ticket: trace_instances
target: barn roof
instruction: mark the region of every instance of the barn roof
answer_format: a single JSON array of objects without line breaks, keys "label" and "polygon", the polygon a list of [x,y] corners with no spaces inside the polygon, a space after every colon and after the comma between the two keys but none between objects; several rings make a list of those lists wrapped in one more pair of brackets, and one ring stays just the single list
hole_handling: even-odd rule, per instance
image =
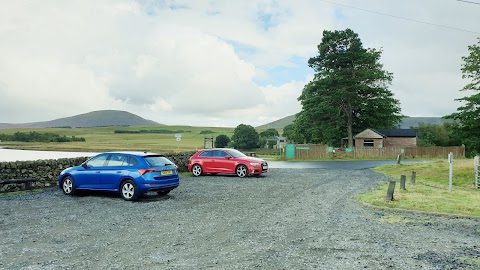
[{"label": "barn roof", "polygon": [[412,129],[371,129],[374,131],[380,135],[381,135],[384,137],[416,137],[416,130]]}]

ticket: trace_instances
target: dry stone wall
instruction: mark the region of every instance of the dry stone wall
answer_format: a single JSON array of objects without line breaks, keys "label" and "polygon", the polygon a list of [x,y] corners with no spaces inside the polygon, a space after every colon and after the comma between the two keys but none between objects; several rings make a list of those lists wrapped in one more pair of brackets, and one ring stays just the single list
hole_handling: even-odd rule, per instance
[{"label": "dry stone wall", "polygon": [[[42,188],[56,185],[59,174],[65,169],[73,166],[77,166],[84,162],[89,157],[80,157],[76,158],[68,158],[44,160],[30,161],[0,162],[0,180],[15,179],[34,178],[39,180],[31,185],[34,188]],[[165,156],[175,163],[178,167],[179,172],[184,172],[188,171],[188,160],[195,152],[183,152],[181,153],[175,153],[165,154]],[[0,186],[0,192],[5,192],[22,190],[24,188],[24,184],[5,184]]]}]

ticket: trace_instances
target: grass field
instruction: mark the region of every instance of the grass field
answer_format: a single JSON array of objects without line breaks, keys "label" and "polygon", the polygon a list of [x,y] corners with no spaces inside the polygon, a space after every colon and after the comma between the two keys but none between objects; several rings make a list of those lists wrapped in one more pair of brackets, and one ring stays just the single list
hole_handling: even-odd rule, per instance
[{"label": "grass field", "polygon": [[[0,146],[33,150],[79,151],[92,151],[94,152],[116,150],[135,150],[159,152],[194,151],[204,147],[204,138],[223,134],[232,137],[235,128],[203,127],[177,126],[161,126],[159,127],[106,127],[84,128],[54,128],[32,129],[10,129],[0,130],[0,133],[7,134],[12,134],[16,132],[27,132],[34,131],[42,133],[55,133],[60,135],[82,137],[86,139],[86,142],[45,143],[28,142],[1,142]],[[116,130],[125,130],[129,131],[148,130],[167,130],[182,134],[181,141],[177,142],[174,133],[170,134],[147,133],[133,134],[113,133]],[[210,134],[201,134],[201,132],[206,130],[214,132]]]},{"label": "grass field", "polygon": [[[378,167],[373,170],[389,176],[397,180],[394,196],[394,201],[389,202],[385,201],[388,183],[386,182],[378,186],[377,189],[369,193],[358,196],[359,200],[371,205],[392,208],[397,208],[458,215],[463,215],[480,217],[480,189],[475,189],[474,182],[474,164],[472,159],[460,159],[453,162],[453,173],[452,192],[448,192],[449,172],[449,163],[445,161],[440,161],[429,163],[422,163],[403,165],[395,165]],[[406,190],[399,190],[399,179],[402,174],[407,176]],[[411,171],[416,171],[417,177],[416,185],[410,183]]]}]

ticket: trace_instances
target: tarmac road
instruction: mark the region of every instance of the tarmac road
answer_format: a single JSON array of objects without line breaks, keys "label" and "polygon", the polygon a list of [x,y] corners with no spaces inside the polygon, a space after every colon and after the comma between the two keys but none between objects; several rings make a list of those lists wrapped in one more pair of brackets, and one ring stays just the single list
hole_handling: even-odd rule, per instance
[{"label": "tarmac road", "polygon": [[[389,165],[393,165],[398,162],[395,160],[371,160],[367,161],[309,161],[305,162],[301,161],[268,161],[269,168],[279,168],[302,169],[312,168],[319,169],[347,170],[359,170],[372,168],[380,166]],[[401,162],[403,164],[415,163],[432,162],[427,160],[406,160]]]}]

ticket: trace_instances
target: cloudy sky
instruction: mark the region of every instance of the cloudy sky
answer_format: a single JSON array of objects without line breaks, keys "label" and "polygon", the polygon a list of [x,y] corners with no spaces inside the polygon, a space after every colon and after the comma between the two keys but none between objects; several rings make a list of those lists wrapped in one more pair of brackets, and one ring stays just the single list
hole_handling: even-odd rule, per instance
[{"label": "cloudy sky", "polygon": [[167,125],[218,126],[234,127],[242,123],[257,126],[297,113],[302,109],[297,99],[303,87],[314,76],[307,64],[309,58],[315,56],[324,30],[342,30],[349,28],[358,33],[365,47],[383,49],[382,62],[386,70],[393,73],[395,79],[390,89],[401,103],[402,113],[409,116],[441,116],[454,112],[460,103],[453,100],[467,94],[459,91],[467,82],[461,79],[461,57],[468,55],[467,46],[477,43],[480,30],[480,1],[434,0],[225,0],[108,0],[96,1],[30,0],[0,0],[0,123],[18,123],[44,121],[105,109],[124,110]]}]

